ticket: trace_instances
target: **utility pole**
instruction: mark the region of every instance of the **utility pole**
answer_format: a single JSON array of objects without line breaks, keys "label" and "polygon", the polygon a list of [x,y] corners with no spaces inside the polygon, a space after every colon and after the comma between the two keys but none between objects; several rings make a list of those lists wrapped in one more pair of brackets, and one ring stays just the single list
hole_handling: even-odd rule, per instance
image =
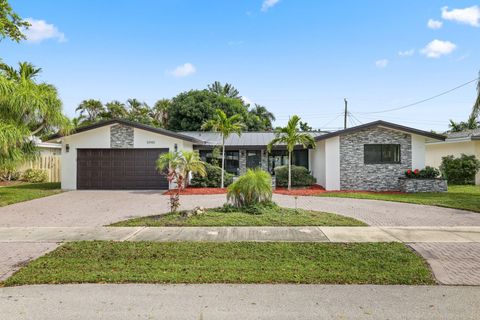
[{"label": "utility pole", "polygon": [[345,107],[344,116],[344,129],[347,129],[347,124],[348,108],[348,102],[346,98],[344,98]]}]

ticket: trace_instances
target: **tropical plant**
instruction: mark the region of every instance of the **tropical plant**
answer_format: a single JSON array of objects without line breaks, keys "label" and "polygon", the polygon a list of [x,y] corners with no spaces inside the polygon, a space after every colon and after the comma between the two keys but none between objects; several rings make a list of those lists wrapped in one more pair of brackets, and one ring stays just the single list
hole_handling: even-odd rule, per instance
[{"label": "tropical plant", "polygon": [[297,115],[293,115],[288,121],[287,126],[278,128],[275,129],[275,138],[267,145],[268,152],[271,152],[273,146],[278,144],[282,144],[286,145],[288,153],[288,189],[290,190],[292,185],[291,178],[291,173],[292,153],[296,145],[301,145],[305,148],[311,147],[315,148],[315,141],[311,135],[307,133],[299,131],[299,125],[300,119]]},{"label": "tropical plant", "polygon": [[176,186],[175,190],[170,195],[170,207],[172,212],[176,211],[180,205],[180,192],[184,188],[190,174],[206,175],[205,164],[200,159],[197,152],[193,151],[187,151],[177,152],[169,151],[171,152],[161,154],[156,162],[156,167],[158,171],[162,172],[166,170],[167,172],[167,180],[169,181],[169,185],[175,184]]},{"label": "tropical plant", "polygon": [[249,112],[252,116],[256,116],[260,120],[262,124],[260,130],[270,131],[273,130],[273,123],[276,119],[273,113],[269,111],[266,107],[258,104],[255,104],[253,108],[249,110]]},{"label": "tropical plant", "polygon": [[22,180],[32,183],[39,183],[46,182],[48,177],[46,171],[41,169],[29,169],[25,170],[22,176]]},{"label": "tropical plant", "polygon": [[228,83],[227,82],[224,86],[218,81],[216,81],[212,84],[208,85],[208,89],[209,91],[218,95],[227,97],[232,98],[240,99],[239,92],[234,86]]},{"label": "tropical plant", "polygon": [[127,109],[124,103],[121,102],[116,100],[111,101],[105,104],[105,109],[106,109],[102,115],[101,114],[102,119],[123,119],[127,117],[128,113]]},{"label": "tropical plant", "polygon": [[405,177],[415,179],[434,179],[439,177],[440,175],[440,171],[433,167],[427,166],[423,169],[419,170],[417,169],[413,170],[409,169],[410,170],[405,171]]},{"label": "tropical plant", "polygon": [[237,180],[228,187],[227,200],[232,202],[234,206],[241,208],[249,207],[257,205],[271,202],[272,196],[271,176],[266,172],[260,169],[248,169],[246,173],[238,178]]},{"label": "tropical plant", "polygon": [[224,176],[225,154],[225,140],[233,133],[237,133],[240,137],[244,125],[242,121],[242,117],[239,115],[235,115],[228,117],[221,109],[217,109],[215,116],[211,119],[207,121],[202,125],[202,129],[206,130],[210,129],[216,132],[220,132],[222,139],[222,163],[221,167],[222,169],[221,184],[221,188],[224,188]]},{"label": "tropical plant", "polygon": [[150,115],[153,120],[154,125],[164,128],[168,125],[168,111],[172,102],[168,99],[159,99],[154,105],[150,112]]},{"label": "tropical plant", "polygon": [[105,113],[105,109],[101,101],[93,99],[89,99],[87,100],[83,100],[76,109],[75,111],[79,113],[79,118],[82,125],[90,124],[94,123],[99,120],[101,115]]},{"label": "tropical plant", "polygon": [[473,155],[469,155],[461,154],[461,157],[455,157],[452,155],[442,157],[442,162],[440,167],[440,171],[450,184],[475,184],[475,175],[479,172],[480,168],[480,161]]},{"label": "tropical plant", "polygon": [[[207,163],[205,163],[206,176],[201,176],[194,173],[190,182],[190,185],[194,187],[208,187],[219,188],[221,184],[222,169],[218,166]],[[225,186],[229,186],[233,181],[233,174],[227,173],[229,172],[224,172],[224,182]]]},{"label": "tropical plant", "polygon": [[459,132],[467,130],[475,129],[480,128],[479,115],[480,117],[480,71],[479,76],[477,80],[476,90],[477,94],[472,110],[467,121],[455,122],[451,119],[449,125],[450,129],[449,132]]},{"label": "tropical plant", "polygon": [[140,101],[134,98],[132,99],[128,99],[127,102],[128,116],[128,120],[138,122],[143,124],[150,125],[152,124],[152,119],[150,115],[151,111],[149,106],[144,102],[140,102]]},{"label": "tropical plant", "polygon": [[199,176],[203,177],[207,175],[205,164],[200,158],[198,151],[182,151],[183,161],[183,168],[185,179],[185,185],[188,186],[191,172]]},{"label": "tropical plant", "polygon": [[[292,186],[301,187],[310,186],[316,183],[316,178],[311,175],[308,169],[302,166],[296,166],[292,165],[291,170]],[[288,166],[280,166],[275,168],[275,181],[277,186],[282,187],[288,187]]]},{"label": "tropical plant", "polygon": [[9,4],[7,0],[0,0],[0,40],[7,38],[9,38],[14,41],[18,42],[23,39],[25,39],[25,35],[22,33],[22,29],[27,28],[31,25],[28,21],[22,19],[19,15],[15,13]]},{"label": "tropical plant", "polygon": [[37,150],[34,142],[46,132],[57,131],[64,133],[68,132],[70,128],[70,123],[68,119],[62,112],[62,105],[55,87],[49,84],[36,82],[36,76],[42,71],[29,63],[20,63],[18,69],[4,65],[0,66],[0,166],[15,164],[37,156]]}]

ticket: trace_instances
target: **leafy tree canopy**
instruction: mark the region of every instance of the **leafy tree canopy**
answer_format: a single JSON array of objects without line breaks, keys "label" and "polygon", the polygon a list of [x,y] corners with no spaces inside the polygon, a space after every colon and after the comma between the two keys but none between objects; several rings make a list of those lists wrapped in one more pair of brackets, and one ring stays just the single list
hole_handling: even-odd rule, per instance
[{"label": "leafy tree canopy", "polygon": [[24,34],[20,31],[24,28],[28,28],[30,25],[27,21],[23,20],[19,15],[15,13],[9,4],[7,0],[0,0],[0,41],[6,38],[10,38],[12,40],[16,42],[25,39]]}]

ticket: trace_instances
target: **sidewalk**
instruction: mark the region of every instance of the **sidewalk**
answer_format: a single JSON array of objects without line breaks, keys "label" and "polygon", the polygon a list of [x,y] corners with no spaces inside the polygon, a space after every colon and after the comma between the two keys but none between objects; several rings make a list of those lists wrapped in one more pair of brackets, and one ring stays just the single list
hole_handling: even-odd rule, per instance
[{"label": "sidewalk", "polygon": [[441,242],[448,243],[480,243],[480,227],[314,227],[306,226],[304,227],[12,227],[0,228],[0,243],[16,243],[20,242],[49,243],[88,240],[137,241],[155,241],[159,242],[178,241],[210,241],[214,242],[255,241],[259,242],[274,241],[297,242],[381,242],[430,243]]}]

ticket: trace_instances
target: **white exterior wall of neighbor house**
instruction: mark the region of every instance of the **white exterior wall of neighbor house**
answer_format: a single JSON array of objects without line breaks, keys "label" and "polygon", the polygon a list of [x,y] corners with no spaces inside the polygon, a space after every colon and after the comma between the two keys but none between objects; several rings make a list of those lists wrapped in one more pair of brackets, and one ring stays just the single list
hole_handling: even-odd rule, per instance
[{"label": "white exterior wall of neighbor house", "polygon": [[413,134],[411,135],[412,139],[412,169],[424,169],[425,167],[425,152],[426,154],[425,147],[425,137]]},{"label": "white exterior wall of neighbor house", "polygon": [[325,187],[326,183],[325,170],[325,141],[317,141],[315,149],[310,149],[309,152],[310,157],[309,162],[309,169],[314,177],[316,178],[318,184]]},{"label": "white exterior wall of neighbor house", "polygon": [[325,140],[325,184],[324,186],[326,190],[340,190],[340,136],[336,136]]},{"label": "white exterior wall of neighbor house", "polygon": [[[111,124],[105,126],[68,136],[62,138],[61,171],[61,187],[65,190],[75,190],[77,185],[76,176],[77,178],[77,149],[107,149],[111,148],[110,131]],[[176,142],[179,150],[187,150],[191,151],[193,148],[190,142],[140,129],[134,128],[134,144],[133,148],[168,148],[173,151]],[[69,152],[66,152],[66,145],[69,144]]]},{"label": "white exterior wall of neighbor house", "polygon": [[[442,160],[442,157],[450,155],[457,157],[461,155],[462,153],[468,155],[476,155],[477,158],[480,159],[480,141],[473,141],[469,140],[463,141],[448,141],[448,140],[444,142],[432,143],[426,144],[426,165],[438,168],[441,164]],[[480,186],[480,172],[476,176],[476,184]]]}]

